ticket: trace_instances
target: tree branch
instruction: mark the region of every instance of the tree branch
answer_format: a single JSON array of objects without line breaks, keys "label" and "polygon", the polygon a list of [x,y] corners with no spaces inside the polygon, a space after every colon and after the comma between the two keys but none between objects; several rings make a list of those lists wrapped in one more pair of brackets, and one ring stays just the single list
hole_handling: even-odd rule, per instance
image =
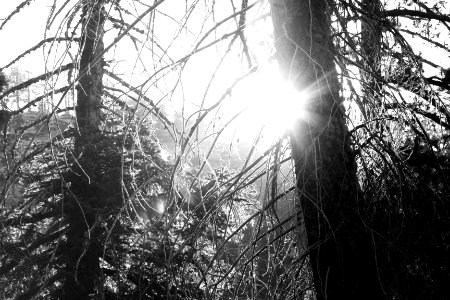
[{"label": "tree branch", "polygon": [[402,9],[394,9],[392,10],[384,11],[383,14],[388,17],[417,17],[427,19],[432,19],[441,21],[445,23],[446,22],[450,22],[450,17],[448,16],[437,14],[430,11],[429,12],[425,12],[416,10]]},{"label": "tree branch", "polygon": [[64,71],[74,68],[74,63],[69,63],[56,69],[41,75],[28,80],[24,82],[9,89],[2,94],[0,96],[0,100],[13,93],[16,91],[23,89],[33,84],[46,79],[54,75],[54,74],[58,74]]},{"label": "tree branch", "polygon": [[72,41],[76,42],[79,41],[79,38],[58,37],[57,37],[51,37],[53,38],[48,38],[43,40],[34,46],[25,51],[14,59],[9,63],[0,69],[0,71],[9,67],[22,58],[28,54],[34,51],[39,48],[46,43],[53,42]]}]

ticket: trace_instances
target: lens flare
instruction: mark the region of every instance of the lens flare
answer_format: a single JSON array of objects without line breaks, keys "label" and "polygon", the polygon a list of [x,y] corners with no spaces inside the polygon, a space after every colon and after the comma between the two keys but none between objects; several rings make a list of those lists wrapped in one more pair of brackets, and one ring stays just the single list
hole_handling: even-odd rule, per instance
[{"label": "lens flare", "polygon": [[236,132],[240,139],[251,139],[262,129],[263,145],[269,145],[273,143],[292,127],[295,121],[305,116],[306,112],[306,103],[308,96],[306,92],[296,90],[292,85],[281,78],[279,74],[278,67],[273,65],[268,68],[261,70],[259,73],[243,82],[233,94],[233,106],[236,108],[243,108],[245,111],[240,119]]}]

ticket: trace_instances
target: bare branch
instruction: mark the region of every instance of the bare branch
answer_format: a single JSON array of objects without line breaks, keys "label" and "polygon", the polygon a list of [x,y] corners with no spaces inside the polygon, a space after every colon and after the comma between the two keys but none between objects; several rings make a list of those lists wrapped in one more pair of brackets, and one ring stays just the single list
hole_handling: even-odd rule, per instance
[{"label": "bare branch", "polygon": [[41,41],[39,43],[25,51],[14,59],[9,63],[0,69],[0,71],[9,67],[22,58],[27,55],[41,47],[43,45],[50,42],[58,42],[69,41],[78,42],[79,38],[59,37],[51,37],[53,38],[48,38]]},{"label": "bare branch", "polygon": [[0,24],[0,30],[3,29],[4,25],[15,15],[23,8],[27,5],[28,5],[34,0],[26,0],[24,1],[18,5],[14,11],[8,15],[6,19]]},{"label": "bare branch", "polygon": [[64,71],[69,70],[74,68],[74,63],[70,63],[65,65],[61,66],[56,69],[41,75],[28,80],[9,89],[0,95],[0,100],[4,98],[10,94],[16,91],[18,91],[40,81],[45,80],[52,76],[56,74],[58,74]]}]

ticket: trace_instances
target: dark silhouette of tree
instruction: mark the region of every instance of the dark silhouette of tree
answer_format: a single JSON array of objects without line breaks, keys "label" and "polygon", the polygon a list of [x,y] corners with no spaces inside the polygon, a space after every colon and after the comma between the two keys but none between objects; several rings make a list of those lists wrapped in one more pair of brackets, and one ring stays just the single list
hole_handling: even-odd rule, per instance
[{"label": "dark silhouette of tree", "polygon": [[[110,168],[103,159],[111,159],[103,156],[102,149],[107,148],[107,144],[98,142],[102,139],[101,127],[102,123],[102,114],[101,110],[103,93],[103,39],[106,14],[105,7],[106,1],[88,1],[83,4],[82,17],[82,36],[80,44],[81,52],[79,68],[81,74],[78,87],[76,113],[79,136],[75,136],[74,154],[78,159],[79,167],[75,171],[76,175],[69,181],[71,186],[65,196],[68,206],[65,211],[65,217],[68,223],[67,240],[68,249],[66,267],[67,274],[64,286],[64,299],[89,299],[102,283],[100,279],[100,254],[103,247],[99,232],[104,216],[111,214],[113,208],[118,208],[121,202],[115,203],[105,191],[105,184],[112,182],[105,181],[106,177],[103,172]],[[119,184],[118,179],[108,178]],[[115,189],[115,193],[119,193],[120,189]]]},{"label": "dark silhouette of tree", "polygon": [[360,208],[365,204],[357,182],[355,163],[349,141],[335,67],[333,60],[333,46],[330,37],[330,14],[326,1],[271,1],[278,61],[284,77],[299,90],[308,92],[307,106],[307,116],[303,119],[298,120],[291,133],[290,138],[297,179],[297,188],[304,217],[308,240],[308,251],[312,268],[314,283],[318,299],[380,299],[382,292],[378,281],[373,249],[369,235],[359,214]]},{"label": "dark silhouette of tree", "polygon": [[7,87],[8,83],[6,77],[4,73],[0,73],[0,93],[3,93],[4,89]]},{"label": "dark silhouette of tree", "polygon": [[[434,49],[432,53],[446,49],[442,42],[444,32],[448,26],[448,21],[442,13],[445,3],[426,4],[422,0],[402,4],[391,10],[386,3],[375,11],[371,7],[375,2],[363,2],[357,7],[350,2],[343,1],[340,8],[345,14],[340,23],[343,29],[345,40],[338,52],[344,62],[361,70],[362,94],[353,89],[351,97],[361,97],[359,104],[362,113],[366,113],[362,123],[353,129],[353,137],[357,145],[356,157],[360,168],[359,176],[367,204],[361,213],[367,227],[372,233],[376,253],[378,276],[386,298],[411,299],[445,299],[448,292],[446,283],[448,271],[444,266],[449,257],[447,236],[449,218],[448,196],[448,185],[444,183],[448,177],[448,88],[445,83],[445,69],[436,63],[440,58],[435,55],[427,57],[427,51],[420,55],[420,43],[425,43],[429,49]],[[347,17],[351,25],[353,18],[369,20],[359,35],[352,35],[352,30],[344,21]],[[358,51],[358,46],[361,41],[361,46],[373,45],[362,51]],[[365,34],[364,28],[371,28],[372,34]]]}]

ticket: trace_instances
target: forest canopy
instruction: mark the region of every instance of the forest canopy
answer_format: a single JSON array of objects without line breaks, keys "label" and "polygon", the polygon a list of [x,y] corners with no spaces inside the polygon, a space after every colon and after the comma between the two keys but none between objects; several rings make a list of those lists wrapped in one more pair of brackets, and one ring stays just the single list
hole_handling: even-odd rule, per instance
[{"label": "forest canopy", "polygon": [[52,1],[16,0],[0,4],[0,271],[0,299],[447,299],[450,292],[450,186],[450,8],[445,0],[278,0],[182,1],[78,0]]}]

